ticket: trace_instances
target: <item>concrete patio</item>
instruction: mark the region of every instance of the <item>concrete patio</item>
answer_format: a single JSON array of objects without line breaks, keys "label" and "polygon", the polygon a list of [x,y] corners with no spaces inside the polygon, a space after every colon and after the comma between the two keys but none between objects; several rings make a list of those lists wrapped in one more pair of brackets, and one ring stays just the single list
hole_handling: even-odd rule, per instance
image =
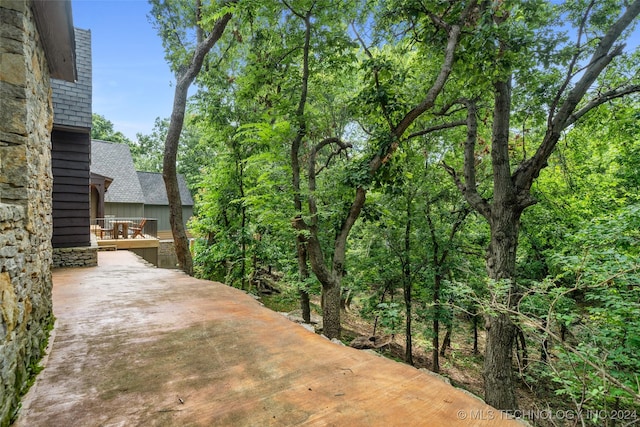
[{"label": "concrete patio", "polygon": [[36,383],[24,400],[17,426],[297,426],[515,426],[521,424],[502,418],[500,413],[472,397],[421,371],[368,353],[332,343],[262,306],[250,296],[222,284],[194,279],[177,271],[153,268],[129,251],[99,252],[99,266],[80,269],[62,269],[54,271],[54,310],[57,320],[50,353]]}]

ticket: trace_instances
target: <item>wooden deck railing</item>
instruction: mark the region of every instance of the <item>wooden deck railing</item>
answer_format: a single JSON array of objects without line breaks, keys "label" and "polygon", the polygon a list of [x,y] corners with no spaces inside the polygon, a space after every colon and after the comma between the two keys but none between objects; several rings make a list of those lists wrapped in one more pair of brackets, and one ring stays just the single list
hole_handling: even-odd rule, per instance
[{"label": "wooden deck railing", "polygon": [[106,217],[104,218],[96,218],[91,221],[91,230],[97,239],[104,240],[109,239],[157,239],[157,219],[153,218],[131,217]]}]

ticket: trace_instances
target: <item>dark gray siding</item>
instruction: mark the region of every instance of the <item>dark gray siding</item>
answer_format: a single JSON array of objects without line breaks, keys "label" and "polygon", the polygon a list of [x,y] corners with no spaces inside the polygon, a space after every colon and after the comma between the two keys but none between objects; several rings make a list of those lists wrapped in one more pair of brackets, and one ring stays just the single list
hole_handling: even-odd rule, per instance
[{"label": "dark gray siding", "polygon": [[90,246],[90,165],[91,147],[90,143],[92,90],[91,33],[86,30],[75,29],[75,37],[77,80],[73,82],[51,79],[52,99],[54,110],[52,139],[53,204],[52,208],[53,220],[53,231],[52,244],[54,248]]},{"label": "dark gray siding", "polygon": [[62,131],[54,129],[52,133],[52,161],[53,183],[53,231],[52,244],[54,248],[85,246],[90,246],[90,195],[89,191],[90,177],[89,165],[90,161],[90,135],[86,133]]}]

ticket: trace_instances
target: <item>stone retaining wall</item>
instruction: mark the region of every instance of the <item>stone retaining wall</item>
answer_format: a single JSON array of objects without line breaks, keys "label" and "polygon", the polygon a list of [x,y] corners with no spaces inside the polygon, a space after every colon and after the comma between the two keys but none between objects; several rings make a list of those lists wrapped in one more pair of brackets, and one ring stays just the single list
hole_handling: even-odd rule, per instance
[{"label": "stone retaining wall", "polygon": [[178,269],[178,262],[177,257],[175,251],[174,240],[160,240],[158,250],[158,267],[162,268],[173,269]]},{"label": "stone retaining wall", "polygon": [[51,299],[52,228],[51,205],[52,183],[50,141],[53,114],[48,66],[29,2],[25,0],[3,0],[0,4],[0,283],[0,426],[7,426],[18,406],[20,395],[42,354],[42,349],[53,321]]},{"label": "stone retaining wall", "polygon": [[53,252],[53,268],[66,267],[82,267],[97,266],[97,246],[95,247],[84,247],[62,248],[56,248]]}]

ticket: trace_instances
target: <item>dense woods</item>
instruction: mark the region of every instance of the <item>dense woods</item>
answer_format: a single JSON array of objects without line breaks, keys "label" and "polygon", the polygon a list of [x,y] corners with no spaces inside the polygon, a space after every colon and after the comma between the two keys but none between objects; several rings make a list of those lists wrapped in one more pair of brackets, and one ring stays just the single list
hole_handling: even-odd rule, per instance
[{"label": "dense woods", "polygon": [[[195,2],[154,0],[151,20],[164,40],[167,58],[177,77],[175,110],[171,120],[157,120],[155,132],[130,143],[140,169],[158,169],[163,165],[168,190],[177,166],[197,193],[197,214],[189,226],[197,238],[193,256],[185,249],[187,271],[259,294],[265,276],[286,295],[295,295],[305,320],[314,309],[323,316],[323,334],[340,339],[344,309],[371,320],[371,328],[402,336],[405,362],[412,364],[415,351],[429,352],[430,368],[438,373],[453,336],[482,354],[485,401],[502,410],[522,409],[516,390],[526,390],[539,409],[603,410],[600,417],[580,416],[573,420],[534,421],[543,424],[626,425],[631,421],[603,415],[640,413],[640,127],[640,81],[637,27],[640,1],[428,1],[398,0],[333,2],[328,0]],[[197,90],[184,106],[191,77]]]}]

